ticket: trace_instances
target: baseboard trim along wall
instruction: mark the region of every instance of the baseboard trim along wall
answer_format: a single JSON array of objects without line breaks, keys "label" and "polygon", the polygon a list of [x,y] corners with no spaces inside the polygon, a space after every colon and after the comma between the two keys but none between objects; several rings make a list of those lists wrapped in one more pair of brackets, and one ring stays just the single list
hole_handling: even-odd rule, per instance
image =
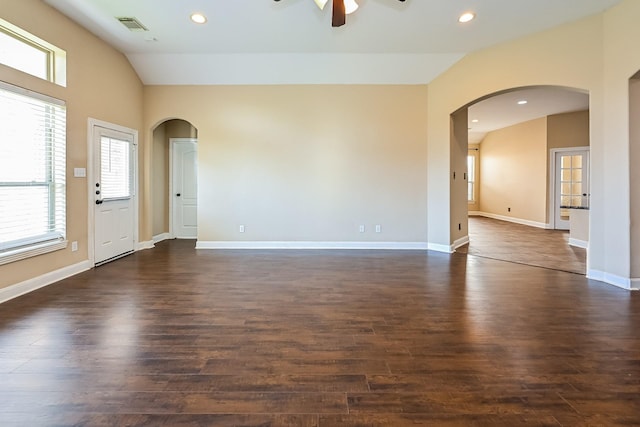
[{"label": "baseboard trim along wall", "polygon": [[168,233],[163,233],[152,237],[152,240],[154,244],[162,241],[171,239],[171,235]]},{"label": "baseboard trim along wall", "polygon": [[453,249],[454,251],[459,248],[469,243],[470,241],[469,237],[468,235],[454,241],[453,245]]},{"label": "baseboard trim along wall", "polygon": [[445,253],[453,253],[455,250],[453,246],[454,245],[445,245],[433,243],[428,243],[428,250],[433,251]]},{"label": "baseboard trim along wall", "polygon": [[151,249],[155,247],[154,241],[152,240],[150,241],[138,242],[138,244],[136,246],[135,251],[145,250],[147,249]]},{"label": "baseboard trim along wall", "polygon": [[551,229],[550,223],[548,224],[522,219],[506,216],[491,213],[476,211],[467,213],[471,216],[480,216],[500,220],[518,224],[530,226],[538,228],[547,229]]},{"label": "baseboard trim along wall", "polygon": [[586,249],[588,248],[588,242],[586,241],[581,240],[572,238],[569,238],[569,245],[572,246],[581,248]]},{"label": "baseboard trim along wall", "polygon": [[0,289],[0,303],[3,303],[7,301],[52,284],[59,281],[91,269],[93,267],[88,260],[76,264],[59,269],[25,281]]},{"label": "baseboard trim along wall", "polygon": [[196,245],[196,249],[341,249],[364,250],[428,250],[427,244],[422,242],[320,242],[298,241],[197,241]]},{"label": "baseboard trim along wall", "polygon": [[627,290],[633,290],[635,291],[640,290],[640,279],[626,278],[612,274],[607,273],[597,270],[587,270],[587,278],[590,279],[599,281]]}]

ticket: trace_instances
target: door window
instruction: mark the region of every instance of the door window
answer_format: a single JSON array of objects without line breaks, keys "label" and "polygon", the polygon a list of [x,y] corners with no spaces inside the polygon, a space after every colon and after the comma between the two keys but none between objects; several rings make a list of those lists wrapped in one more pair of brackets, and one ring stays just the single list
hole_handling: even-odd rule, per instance
[{"label": "door window", "polygon": [[129,141],[102,136],[101,141],[101,191],[103,200],[131,198],[132,194],[131,145]]}]

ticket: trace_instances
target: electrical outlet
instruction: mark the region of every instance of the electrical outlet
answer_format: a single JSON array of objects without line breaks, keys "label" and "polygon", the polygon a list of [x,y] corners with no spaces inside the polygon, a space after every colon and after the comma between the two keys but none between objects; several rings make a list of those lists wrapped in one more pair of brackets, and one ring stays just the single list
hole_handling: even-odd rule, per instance
[{"label": "electrical outlet", "polygon": [[359,231],[360,233],[364,233],[365,231],[365,227],[364,225],[360,225],[359,227]]},{"label": "electrical outlet", "polygon": [[78,251],[78,243],[77,241],[73,241],[71,244],[71,248],[72,252]]},{"label": "electrical outlet", "polygon": [[380,233],[381,231],[381,225],[376,225],[375,227],[375,231],[376,233]]},{"label": "electrical outlet", "polygon": [[511,208],[509,206],[507,209],[508,212],[511,212]]},{"label": "electrical outlet", "polygon": [[461,230],[461,223],[458,224],[458,229]]},{"label": "electrical outlet", "polygon": [[245,227],[244,225],[240,225],[239,227],[239,231],[240,233],[244,233],[245,231]]}]

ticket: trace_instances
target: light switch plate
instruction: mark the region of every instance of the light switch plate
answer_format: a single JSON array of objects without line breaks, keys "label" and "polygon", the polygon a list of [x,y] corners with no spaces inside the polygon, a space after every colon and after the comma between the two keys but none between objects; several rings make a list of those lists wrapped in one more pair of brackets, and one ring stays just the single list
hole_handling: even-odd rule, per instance
[{"label": "light switch plate", "polygon": [[74,168],[74,177],[86,177],[86,168]]}]

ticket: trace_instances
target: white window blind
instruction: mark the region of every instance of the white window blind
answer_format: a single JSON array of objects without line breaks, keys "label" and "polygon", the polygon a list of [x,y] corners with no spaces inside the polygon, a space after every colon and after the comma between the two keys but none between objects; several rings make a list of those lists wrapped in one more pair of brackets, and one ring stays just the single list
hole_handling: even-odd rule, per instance
[{"label": "white window blind", "polygon": [[66,187],[65,183],[66,167],[66,108],[64,102],[20,88],[0,82],[0,259],[15,252],[64,241],[66,237]]},{"label": "white window blind", "polygon": [[112,199],[123,199],[131,197],[132,180],[131,159],[131,141],[123,140],[103,136],[101,139],[101,191],[103,200]]}]

